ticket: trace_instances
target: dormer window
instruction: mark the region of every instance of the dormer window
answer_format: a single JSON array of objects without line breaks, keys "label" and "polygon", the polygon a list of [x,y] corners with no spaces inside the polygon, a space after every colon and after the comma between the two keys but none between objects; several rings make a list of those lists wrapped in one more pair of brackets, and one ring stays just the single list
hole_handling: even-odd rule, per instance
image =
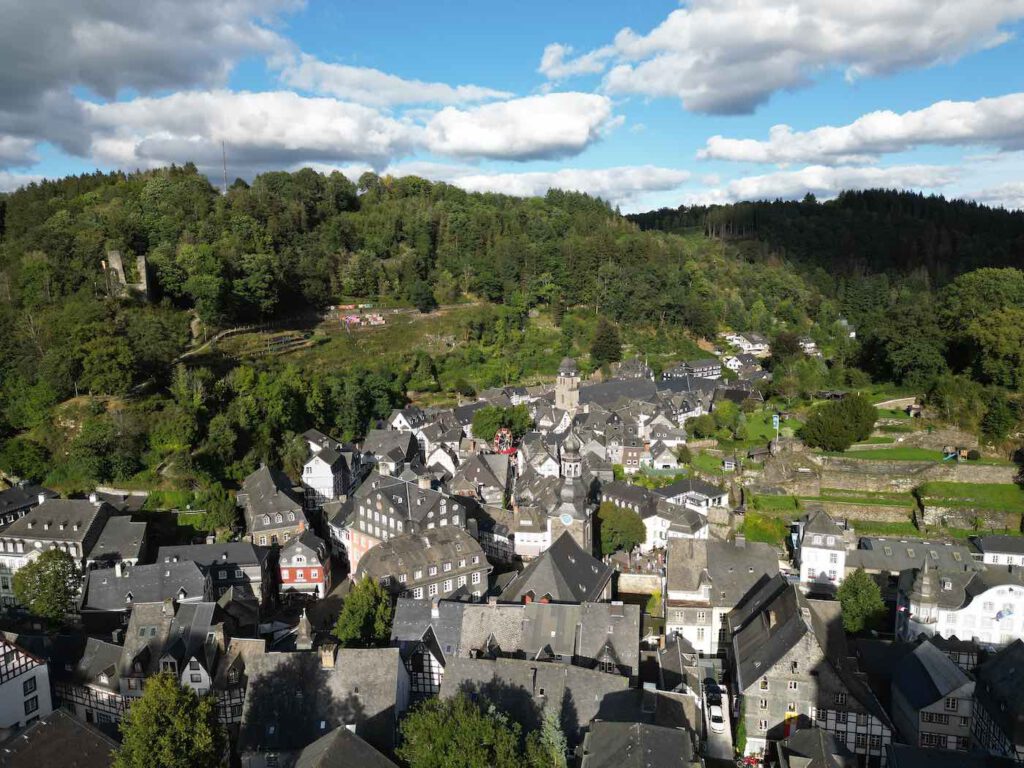
[{"label": "dormer window", "polygon": [[283,522],[283,516],[279,513],[277,513],[275,517],[275,522],[279,524]]},{"label": "dormer window", "polygon": [[239,683],[240,673],[237,667],[232,667],[228,672],[227,680],[229,684],[233,685]]},{"label": "dormer window", "polygon": [[945,579],[945,578],[941,580],[942,591],[951,591],[952,587],[952,583],[950,579]]},{"label": "dormer window", "polygon": [[269,515],[264,515],[263,520],[264,525],[270,525],[271,523],[271,519]]},{"label": "dormer window", "polygon": [[291,523],[295,520],[295,513],[293,512],[289,512],[288,515],[288,519]]},{"label": "dormer window", "polygon": [[814,535],[812,539],[812,543],[815,545],[820,545],[822,542],[822,537],[819,535]]},{"label": "dormer window", "polygon": [[133,595],[130,591],[126,594],[125,599],[126,603],[131,603],[133,599]]},{"label": "dormer window", "polygon": [[177,597],[179,602],[185,600],[187,596],[187,592],[183,588],[178,589]]}]

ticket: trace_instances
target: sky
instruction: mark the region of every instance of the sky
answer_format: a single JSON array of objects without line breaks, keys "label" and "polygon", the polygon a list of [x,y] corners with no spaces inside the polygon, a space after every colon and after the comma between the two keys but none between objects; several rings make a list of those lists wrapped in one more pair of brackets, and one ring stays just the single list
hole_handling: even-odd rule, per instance
[{"label": "sky", "polygon": [[219,185],[225,149],[229,179],[282,169],[339,170],[354,179],[367,170],[447,181],[469,189],[531,196],[555,187],[597,194],[626,212],[686,204],[835,195],[843,189],[887,187],[922,191],[1024,209],[1024,0],[692,0],[688,2],[423,0],[362,2],[309,0],[76,0],[0,0],[0,192],[39,179],[95,170],[143,169],[193,161]]}]

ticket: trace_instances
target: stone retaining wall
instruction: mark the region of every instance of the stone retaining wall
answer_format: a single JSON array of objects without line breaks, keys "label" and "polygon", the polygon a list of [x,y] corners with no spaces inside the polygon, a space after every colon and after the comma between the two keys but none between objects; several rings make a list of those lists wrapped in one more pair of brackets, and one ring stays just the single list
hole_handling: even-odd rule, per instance
[{"label": "stone retaining wall", "polygon": [[822,456],[821,460],[822,468],[820,485],[824,487],[860,491],[879,491],[908,492],[925,482],[936,481],[967,483],[1013,483],[1018,469],[1012,465],[985,465],[981,464],[901,461],[863,460],[840,457]]},{"label": "stone retaining wall", "polygon": [[904,523],[913,521],[914,510],[911,506],[862,504],[830,501],[814,502],[820,504],[827,513],[835,519],[848,519],[855,522],[859,521],[893,523]]},{"label": "stone retaining wall", "polygon": [[1019,513],[1000,512],[982,508],[941,506],[932,504],[924,504],[917,516],[918,526],[943,526],[952,528],[967,529],[978,528],[984,530],[1002,531],[1007,529],[1015,531],[1021,530],[1021,517]]}]

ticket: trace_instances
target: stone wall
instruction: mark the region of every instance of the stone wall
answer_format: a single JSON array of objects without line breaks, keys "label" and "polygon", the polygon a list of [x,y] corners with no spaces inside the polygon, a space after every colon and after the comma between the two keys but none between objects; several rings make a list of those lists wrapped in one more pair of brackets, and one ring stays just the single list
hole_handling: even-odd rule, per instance
[{"label": "stone wall", "polygon": [[964,507],[950,507],[931,504],[924,504],[917,514],[917,522],[919,526],[943,526],[952,528],[967,529],[977,528],[990,531],[999,531],[1006,530],[1019,531],[1021,527],[1021,517],[1019,513],[1001,512],[982,508]]},{"label": "stone wall", "polygon": [[822,467],[820,483],[823,487],[847,490],[908,492],[925,482],[936,481],[967,483],[1013,483],[1018,468],[1012,465],[987,465],[971,463],[863,460],[840,457],[822,456],[820,460]]},{"label": "stone wall", "polygon": [[652,594],[662,592],[662,578],[660,574],[626,573],[619,573],[617,583],[617,590],[619,593],[636,594]]},{"label": "stone wall", "polygon": [[891,523],[905,523],[913,521],[914,509],[906,505],[884,505],[866,504],[826,501],[816,502],[820,504],[827,513],[835,519],[847,519],[854,522],[859,521]]}]

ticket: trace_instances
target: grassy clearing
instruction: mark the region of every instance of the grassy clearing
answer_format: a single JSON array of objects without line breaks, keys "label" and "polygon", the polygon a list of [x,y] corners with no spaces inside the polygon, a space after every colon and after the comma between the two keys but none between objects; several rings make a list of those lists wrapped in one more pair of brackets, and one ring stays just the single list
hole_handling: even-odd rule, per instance
[{"label": "grassy clearing", "polygon": [[995,511],[1024,513],[1024,489],[1014,484],[981,484],[938,482],[929,482],[921,486],[917,492],[919,497],[926,502],[942,506],[961,507],[979,507]]},{"label": "grassy clearing", "polygon": [[722,458],[706,453],[702,452],[693,456],[690,466],[695,470],[701,473],[718,477],[724,476],[731,473],[725,472],[722,468]]},{"label": "grassy clearing", "polygon": [[876,427],[879,431],[891,434],[906,434],[915,432],[918,429],[911,423],[904,424],[895,424],[879,425]]},{"label": "grassy clearing", "polygon": [[827,488],[820,488],[820,496],[836,500],[867,499],[879,502],[910,503],[914,501],[912,494],[908,493],[892,492],[878,492],[854,490]]},{"label": "grassy clearing", "polygon": [[925,534],[909,520],[905,522],[894,523],[869,521],[853,521],[852,524],[855,531],[858,535],[883,536],[904,536],[919,537]]},{"label": "grassy clearing", "polygon": [[[887,448],[881,446],[872,449],[849,451],[841,453],[831,452],[825,452],[824,455],[865,460],[898,461],[926,461],[939,462],[943,461],[943,455],[941,451],[908,446],[895,445]],[[1010,465],[1012,462],[996,458],[982,458],[973,462],[967,462],[983,465]]]},{"label": "grassy clearing", "polygon": [[754,508],[759,511],[769,513],[795,513],[799,511],[799,505],[795,496],[789,496],[758,495],[753,497],[752,503]]},{"label": "grassy clearing", "polygon": [[816,497],[800,497],[800,501],[817,502],[824,502],[855,505],[872,506],[904,507],[910,509],[915,506],[913,498],[908,494],[904,498],[898,499],[891,499],[866,496],[848,497],[850,496],[835,497],[824,495]]},{"label": "grassy clearing", "polygon": [[882,408],[878,408],[878,418],[909,420],[911,418],[903,409]]},{"label": "grassy clearing", "polygon": [[872,445],[887,445],[892,444],[895,442],[894,438],[885,436],[873,436],[855,445],[859,446]]},{"label": "grassy clearing", "polygon": [[772,544],[779,544],[789,535],[789,527],[785,519],[762,515],[754,511],[748,511],[744,516],[741,532],[748,541],[761,542]]},{"label": "grassy clearing", "polygon": [[188,505],[194,503],[195,498],[193,493],[186,491],[163,490],[150,492],[142,508],[144,511],[151,511],[175,509],[186,509]]}]

